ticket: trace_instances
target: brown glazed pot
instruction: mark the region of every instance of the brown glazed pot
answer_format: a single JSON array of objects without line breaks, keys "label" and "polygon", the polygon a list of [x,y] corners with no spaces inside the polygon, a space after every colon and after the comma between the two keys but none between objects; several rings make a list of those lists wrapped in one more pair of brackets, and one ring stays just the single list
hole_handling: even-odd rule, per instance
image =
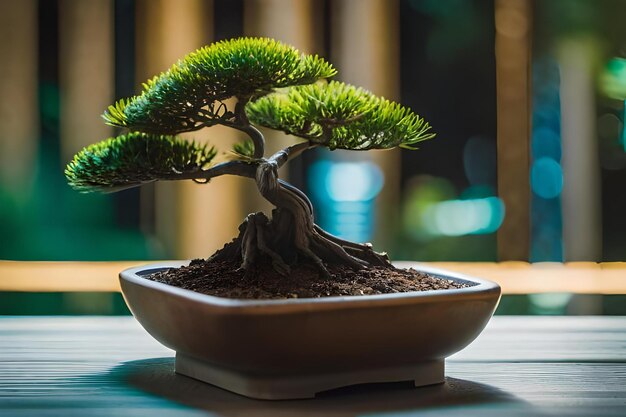
[{"label": "brown glazed pot", "polygon": [[479,335],[493,314],[500,297],[500,288],[496,283],[404,262],[401,267],[411,266],[439,277],[475,284],[469,288],[377,295],[275,300],[235,300],[206,295],[149,280],[143,276],[168,268],[179,267],[189,262],[167,262],[127,269],[120,274],[120,283],[125,300],[136,319],[158,341],[176,351],[176,372],[252,398],[267,399],[309,398],[322,391],[362,383],[402,381],[414,381],[416,386],[440,383],[444,381],[444,359],[468,345]]}]

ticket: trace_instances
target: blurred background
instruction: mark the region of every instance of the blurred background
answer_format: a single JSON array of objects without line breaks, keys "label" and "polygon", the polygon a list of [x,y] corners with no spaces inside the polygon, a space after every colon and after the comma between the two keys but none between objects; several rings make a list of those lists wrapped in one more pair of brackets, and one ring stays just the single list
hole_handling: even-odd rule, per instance
[{"label": "blurred background", "polygon": [[[304,155],[283,172],[284,177],[307,192],[315,205],[318,223],[332,233],[355,241],[369,241],[395,259],[426,261],[623,261],[626,253],[626,151],[625,109],[626,83],[626,2],[616,0],[219,0],[0,0],[0,247],[0,260],[134,260],[206,258],[235,235],[238,225],[248,212],[269,209],[246,180],[222,177],[205,186],[194,184],[159,184],[109,195],[79,194],[67,187],[62,169],[81,147],[119,133],[103,124],[100,115],[114,100],[138,93],[143,81],[168,68],[183,55],[213,41],[242,36],[269,36],[329,59],[339,71],[338,78],[409,106],[431,123],[438,136],[415,151],[346,152],[317,150]],[[0,292],[0,314],[127,314],[119,294]],[[567,294],[505,296],[498,313],[575,314],[626,314],[624,296],[574,296]],[[217,127],[190,135],[228,150],[233,142],[242,139],[236,132]],[[266,132],[271,152],[295,140],[280,133]]]}]

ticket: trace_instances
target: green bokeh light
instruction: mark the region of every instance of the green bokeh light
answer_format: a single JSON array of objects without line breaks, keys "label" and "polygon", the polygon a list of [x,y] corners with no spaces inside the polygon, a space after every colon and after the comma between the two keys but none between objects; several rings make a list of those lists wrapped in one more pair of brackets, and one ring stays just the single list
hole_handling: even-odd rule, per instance
[{"label": "green bokeh light", "polygon": [[610,98],[620,100],[626,100],[626,59],[618,57],[614,57],[608,61],[604,68],[600,73],[599,80],[599,87],[603,94]]}]

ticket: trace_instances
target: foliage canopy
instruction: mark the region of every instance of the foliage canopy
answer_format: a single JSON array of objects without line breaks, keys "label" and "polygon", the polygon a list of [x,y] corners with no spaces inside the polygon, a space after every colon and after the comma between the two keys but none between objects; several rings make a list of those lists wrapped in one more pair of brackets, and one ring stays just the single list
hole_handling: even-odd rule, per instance
[{"label": "foliage canopy", "polygon": [[175,134],[233,120],[234,115],[222,101],[234,96],[241,100],[266,94],[277,88],[312,83],[319,79],[331,77],[337,73],[330,64],[317,56],[300,54],[297,49],[269,38],[240,38],[217,42],[189,54],[180,60],[167,71],[147,81],[141,94],[132,98],[120,100],[108,108],[103,117],[108,124],[140,131],[164,134]]},{"label": "foliage canopy", "polygon": [[304,138],[314,143],[334,149],[364,150],[371,149],[385,149],[399,146],[415,150],[416,143],[433,137],[429,124],[409,109],[399,104],[374,95],[366,90],[342,82],[332,81],[330,83],[320,82],[313,84],[293,87],[262,97],[246,106],[248,118],[254,123]]},{"label": "foliage canopy", "polygon": [[[233,152],[239,163],[248,164],[263,159],[264,137],[251,123],[306,138],[308,145],[319,145],[334,149],[362,150],[400,147],[415,149],[417,143],[433,137],[429,124],[408,108],[351,85],[326,79],[335,75],[336,71],[329,63],[316,56],[300,54],[295,48],[269,38],[240,38],[215,43],[190,53],[165,72],[146,82],[142,93],[109,106],[103,117],[108,124],[129,129],[131,133],[108,139],[87,147],[76,155],[65,171],[69,184],[80,191],[114,191],[161,179],[180,179],[195,178],[193,174],[205,170],[216,155],[215,148],[187,141],[173,135],[218,124],[223,124],[246,132],[251,139],[234,145]],[[232,97],[237,99],[236,109],[230,109],[224,101]]]},{"label": "foliage canopy", "polygon": [[211,147],[182,139],[177,137],[133,132],[93,144],[85,148],[75,156],[66,168],[65,174],[71,187],[83,192],[96,191],[110,192],[169,177],[173,175],[197,172],[207,167],[216,154],[216,150]]}]

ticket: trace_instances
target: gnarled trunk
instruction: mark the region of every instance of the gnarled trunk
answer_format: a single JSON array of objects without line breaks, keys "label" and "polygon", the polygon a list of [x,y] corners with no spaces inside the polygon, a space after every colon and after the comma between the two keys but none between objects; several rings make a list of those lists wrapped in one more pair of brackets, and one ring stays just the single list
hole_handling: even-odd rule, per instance
[{"label": "gnarled trunk", "polygon": [[343,240],[326,232],[314,223],[313,209],[309,200],[303,192],[278,178],[276,162],[270,160],[259,164],[256,170],[256,183],[261,194],[276,207],[273,211],[271,219],[261,212],[249,215],[239,228],[239,234],[235,239],[213,255],[212,259],[241,259],[241,268],[247,270],[251,269],[260,256],[267,256],[271,258],[274,268],[279,272],[286,275],[290,270],[289,266],[306,258],[316,264],[322,274],[329,276],[325,264],[334,263],[348,265],[356,269],[372,266],[392,267],[386,254],[374,252],[370,244],[360,244]]}]

